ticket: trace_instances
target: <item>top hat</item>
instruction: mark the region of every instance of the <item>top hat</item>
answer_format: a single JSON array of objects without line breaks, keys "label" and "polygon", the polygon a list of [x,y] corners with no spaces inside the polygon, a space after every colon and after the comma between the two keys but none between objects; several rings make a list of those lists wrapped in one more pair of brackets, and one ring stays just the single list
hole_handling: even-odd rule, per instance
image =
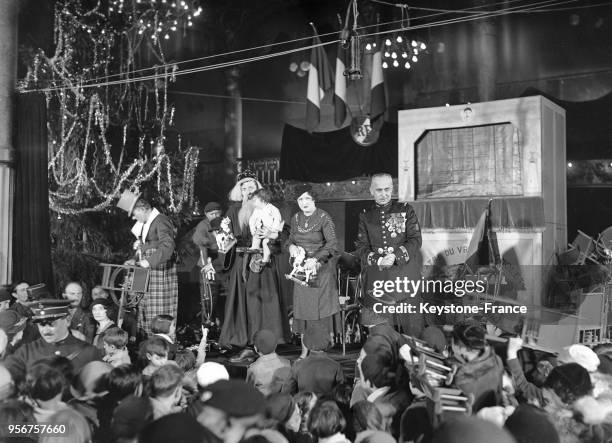
[{"label": "top hat", "polygon": [[127,212],[128,216],[131,216],[135,205],[138,200],[142,194],[140,193],[136,194],[130,191],[124,190],[118,201],[116,206],[121,209]]},{"label": "top hat", "polygon": [[33,313],[32,321],[37,322],[47,320],[52,320],[64,317],[68,315],[71,302],[69,300],[57,299],[43,299],[38,301],[29,303],[28,306],[32,309]]}]

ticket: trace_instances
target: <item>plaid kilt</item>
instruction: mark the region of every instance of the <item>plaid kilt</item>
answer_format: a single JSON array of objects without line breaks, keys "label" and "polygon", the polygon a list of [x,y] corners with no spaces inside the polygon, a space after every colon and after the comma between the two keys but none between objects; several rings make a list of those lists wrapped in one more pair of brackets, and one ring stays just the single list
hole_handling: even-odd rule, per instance
[{"label": "plaid kilt", "polygon": [[[177,316],[178,296],[178,278],[175,265],[171,260],[154,269],[150,268],[148,292],[139,303],[138,310],[138,331],[146,333],[147,337],[152,334],[151,329],[151,321],[157,315],[164,314],[171,315],[175,320]],[[145,252],[145,259],[151,256],[155,249],[150,249]]]}]

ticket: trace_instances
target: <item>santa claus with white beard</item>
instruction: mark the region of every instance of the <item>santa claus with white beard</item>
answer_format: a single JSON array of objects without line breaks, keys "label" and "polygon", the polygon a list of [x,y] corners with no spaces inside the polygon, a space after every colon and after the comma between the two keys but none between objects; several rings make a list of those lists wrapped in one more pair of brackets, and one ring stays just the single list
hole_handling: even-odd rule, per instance
[{"label": "santa claus with white beard", "polygon": [[[252,240],[249,224],[249,220],[255,208],[250,198],[254,191],[263,187],[251,171],[246,170],[238,175],[237,181],[228,196],[231,203],[220,226],[229,230],[236,240],[234,250],[230,252],[234,254],[233,262],[228,272],[224,321],[219,341],[220,345],[246,348],[232,361],[247,361],[255,358],[255,353],[246,346],[252,345],[253,336],[258,330],[265,329],[272,331],[281,344],[289,331],[287,313],[282,311],[278,271],[275,265],[275,257],[280,251],[280,241],[270,242],[271,258],[271,266],[264,267],[254,273],[249,265],[253,257],[249,250]],[[264,237],[270,233],[261,231],[255,234]]]}]

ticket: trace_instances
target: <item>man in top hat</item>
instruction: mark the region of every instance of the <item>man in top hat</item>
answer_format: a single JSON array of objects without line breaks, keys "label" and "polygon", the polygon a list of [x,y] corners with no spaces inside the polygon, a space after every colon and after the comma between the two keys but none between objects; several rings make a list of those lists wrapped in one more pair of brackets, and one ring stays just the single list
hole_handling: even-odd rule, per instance
[{"label": "man in top hat", "polygon": [[127,212],[136,222],[131,231],[138,238],[135,243],[136,255],[133,259],[126,261],[127,265],[136,265],[146,268],[150,268],[148,291],[140,302],[138,309],[138,329],[147,336],[152,335],[151,322],[156,315],[166,314],[176,318],[178,305],[178,279],[173,254],[175,249],[174,234],[174,227],[169,218],[154,208],[138,194],[125,191],[116,205]]},{"label": "man in top hat", "polygon": [[[222,214],[222,209],[220,204],[216,202],[210,202],[205,205],[204,210],[205,217],[199,222],[195,229],[192,239],[199,250],[199,256],[197,264],[200,268],[200,289],[202,298],[209,297],[213,297],[212,304],[203,303],[202,310],[212,308],[211,312],[205,311],[202,312],[202,318],[208,317],[213,322],[222,310],[218,309],[218,302],[223,276],[224,266],[216,260],[219,256],[217,243],[214,231],[219,228],[219,219]],[[221,277],[215,274],[220,271]],[[208,288],[210,288],[210,294],[208,294]]]},{"label": "man in top hat", "polygon": [[[377,314],[388,318],[391,324],[400,326],[403,333],[418,337],[423,326],[422,314],[417,312],[421,294],[408,292],[413,288],[409,281],[417,282],[421,279],[420,248],[422,243],[420,227],[416,214],[409,203],[392,202],[393,181],[389,174],[377,174],[372,176],[370,190],[376,204],[359,215],[358,238],[355,244],[363,268],[364,310],[373,310]],[[405,302],[415,306],[417,313],[390,314],[383,312],[385,305],[392,305],[401,302]],[[396,284],[399,279],[401,285]]]},{"label": "man in top hat", "polygon": [[98,350],[87,343],[76,338],[70,334],[67,316],[70,302],[66,300],[46,299],[31,303],[31,308],[34,314],[32,320],[38,327],[41,338],[33,342],[23,345],[5,359],[4,364],[15,380],[23,380],[27,370],[33,363],[41,359],[57,356],[65,357],[72,361],[76,373],[88,362],[101,359]]}]

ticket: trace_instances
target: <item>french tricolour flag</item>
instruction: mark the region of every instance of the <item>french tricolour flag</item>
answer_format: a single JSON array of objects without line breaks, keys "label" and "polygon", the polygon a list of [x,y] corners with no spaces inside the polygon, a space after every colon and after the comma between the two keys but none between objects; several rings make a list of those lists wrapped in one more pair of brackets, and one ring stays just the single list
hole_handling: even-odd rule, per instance
[{"label": "french tricolour flag", "polygon": [[320,103],[324,96],[326,91],[330,90],[332,86],[332,70],[321,42],[318,35],[315,30],[308,79],[306,114],[306,128],[309,132],[313,132],[318,126],[320,122]]}]

